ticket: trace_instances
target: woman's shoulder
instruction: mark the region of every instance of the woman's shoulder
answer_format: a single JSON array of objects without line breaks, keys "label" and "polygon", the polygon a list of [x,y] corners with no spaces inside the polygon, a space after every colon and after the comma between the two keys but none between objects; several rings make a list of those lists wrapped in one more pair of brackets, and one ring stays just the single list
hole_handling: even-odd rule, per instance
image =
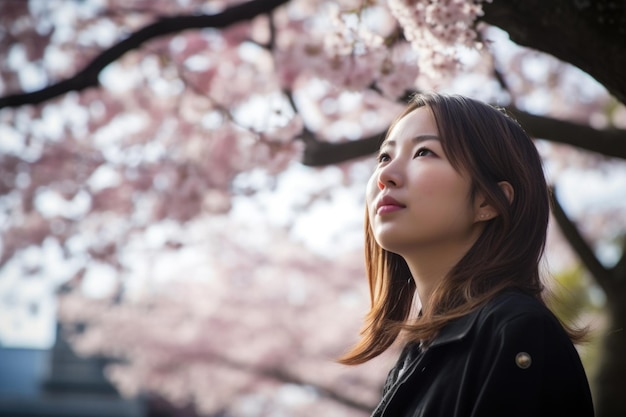
[{"label": "woman's shoulder", "polygon": [[557,318],[540,299],[517,290],[505,290],[492,298],[480,307],[468,314],[453,321],[444,327],[432,343],[431,346],[443,345],[452,342],[463,340],[469,337],[495,341],[505,339],[511,336],[535,338],[540,335],[545,335],[556,340],[569,339],[563,327]]},{"label": "woman's shoulder", "polygon": [[545,304],[536,297],[515,289],[508,289],[497,294],[486,303],[482,309],[486,312],[492,312],[508,314],[514,314],[519,312],[534,313],[541,313],[547,310]]},{"label": "woman's shoulder", "polygon": [[541,321],[560,325],[556,317],[543,301],[533,296],[517,290],[508,290],[498,294],[482,306],[477,313],[479,320],[483,322],[488,321],[502,322],[521,321]]}]

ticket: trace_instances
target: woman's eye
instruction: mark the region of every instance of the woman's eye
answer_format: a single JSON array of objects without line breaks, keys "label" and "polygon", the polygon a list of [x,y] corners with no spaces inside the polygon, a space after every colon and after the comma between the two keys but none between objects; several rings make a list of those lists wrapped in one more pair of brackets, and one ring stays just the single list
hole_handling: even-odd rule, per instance
[{"label": "woman's eye", "polygon": [[390,158],[389,154],[383,152],[378,155],[377,160],[379,163],[384,162],[386,162],[390,160]]},{"label": "woman's eye", "polygon": [[414,156],[415,157],[419,157],[423,156],[434,155],[434,152],[427,148],[423,148],[425,147],[418,149]]}]

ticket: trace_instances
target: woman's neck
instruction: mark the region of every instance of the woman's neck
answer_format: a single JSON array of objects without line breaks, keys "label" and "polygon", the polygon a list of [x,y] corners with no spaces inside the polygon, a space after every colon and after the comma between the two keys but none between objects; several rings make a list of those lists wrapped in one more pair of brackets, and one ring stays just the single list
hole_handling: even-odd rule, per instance
[{"label": "woman's neck", "polygon": [[457,247],[438,248],[438,250],[416,250],[411,253],[406,255],[402,255],[408,266],[416,285],[416,291],[423,309],[428,307],[433,292],[439,283],[448,275],[450,271],[462,258],[467,252],[471,246],[471,244],[467,246]]}]

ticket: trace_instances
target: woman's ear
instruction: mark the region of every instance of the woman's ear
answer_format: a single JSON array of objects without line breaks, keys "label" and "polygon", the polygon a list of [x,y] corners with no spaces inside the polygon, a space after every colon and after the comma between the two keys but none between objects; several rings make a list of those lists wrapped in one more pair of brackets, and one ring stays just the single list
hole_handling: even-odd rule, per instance
[{"label": "woman's ear", "polygon": [[509,182],[505,181],[500,181],[498,184],[500,188],[507,198],[509,202],[511,205],[514,199],[514,190],[512,186]]},{"label": "woman's ear", "polygon": [[[477,200],[478,204],[478,207],[476,207],[476,212],[475,221],[478,222],[491,220],[499,215],[498,211],[481,195]],[[510,205],[513,201],[514,197],[514,190],[512,186],[509,182],[505,181],[500,181],[498,185],[506,197]]]}]

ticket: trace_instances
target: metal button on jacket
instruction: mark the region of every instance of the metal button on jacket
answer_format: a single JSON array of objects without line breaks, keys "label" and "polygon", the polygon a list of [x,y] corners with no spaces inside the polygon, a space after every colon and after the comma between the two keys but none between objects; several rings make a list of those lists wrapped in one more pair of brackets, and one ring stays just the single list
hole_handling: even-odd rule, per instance
[{"label": "metal button on jacket", "polygon": [[531,357],[528,353],[524,352],[520,352],[515,356],[515,361],[517,366],[522,369],[526,369],[530,367],[532,362],[532,358]]}]

